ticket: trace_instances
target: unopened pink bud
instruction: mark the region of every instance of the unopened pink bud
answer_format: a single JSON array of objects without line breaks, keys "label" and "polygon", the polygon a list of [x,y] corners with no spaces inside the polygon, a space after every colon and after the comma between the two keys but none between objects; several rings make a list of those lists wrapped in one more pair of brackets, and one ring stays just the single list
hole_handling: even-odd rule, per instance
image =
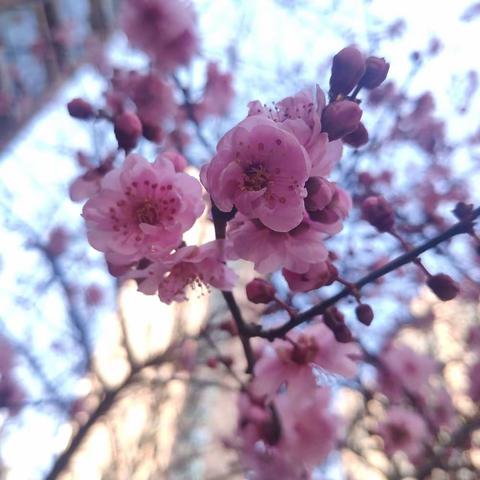
[{"label": "unopened pink bud", "polygon": [[114,131],[118,142],[119,148],[123,149],[127,152],[131,151],[137,144],[139,139],[142,134],[142,125],[137,115],[129,112],[125,112],[115,117],[114,127]]},{"label": "unopened pink bud", "polygon": [[160,126],[154,124],[142,122],[142,133],[145,138],[150,141],[156,143],[160,143],[164,137],[164,133]]},{"label": "unopened pink bud", "polygon": [[393,209],[383,196],[372,196],[365,199],[362,205],[362,210],[363,218],[367,221],[379,231],[384,232],[390,231],[393,227],[395,223],[395,219]]},{"label": "unopened pink bud", "polygon": [[249,301],[256,304],[266,304],[270,302],[274,299],[275,295],[275,289],[272,284],[267,281],[260,278],[255,278],[246,285],[246,294]]},{"label": "unopened pink bud", "polygon": [[93,107],[90,103],[85,100],[81,98],[76,98],[67,103],[67,108],[70,115],[74,118],[85,120],[93,118],[95,115],[95,111]]},{"label": "unopened pink bud", "polygon": [[332,103],[325,108],[322,115],[322,131],[327,133],[330,141],[336,140],[355,131],[358,127],[363,113],[361,109],[357,103],[349,100],[340,100]]},{"label": "unopened pink bud", "polygon": [[358,148],[368,143],[369,137],[368,131],[365,127],[361,121],[356,130],[349,134],[344,136],[342,139],[343,142],[355,148]]},{"label": "unopened pink bud", "polygon": [[376,88],[382,84],[386,78],[389,70],[390,64],[382,58],[371,56],[366,59],[366,68],[365,72],[363,76],[359,82],[359,86],[368,89],[372,89]]},{"label": "unopened pink bud", "polygon": [[361,304],[356,307],[356,308],[355,312],[358,320],[365,325],[369,326],[373,320],[374,316],[374,314],[372,308],[367,304]]},{"label": "unopened pink bud", "polygon": [[459,288],[457,284],[450,276],[446,274],[441,273],[439,274],[433,275],[428,278],[427,283],[428,287],[432,290],[439,299],[443,301],[448,301],[453,299],[457,296],[459,292]]},{"label": "unopened pink bud", "polygon": [[352,90],[362,77],[364,75],[366,67],[364,56],[360,50],[353,46],[350,46],[343,49],[334,56],[332,64],[332,71],[330,79],[330,95],[332,99],[335,99],[339,94],[346,95]]}]

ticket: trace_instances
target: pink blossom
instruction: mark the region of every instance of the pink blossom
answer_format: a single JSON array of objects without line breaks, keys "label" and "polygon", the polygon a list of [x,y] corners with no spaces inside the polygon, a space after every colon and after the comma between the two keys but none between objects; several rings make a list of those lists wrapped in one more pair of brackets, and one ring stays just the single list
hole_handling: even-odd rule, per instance
[{"label": "pink blossom", "polygon": [[453,429],[455,422],[455,408],[450,395],[444,387],[440,387],[431,391],[431,392],[426,403],[427,413],[431,424],[445,429],[449,431]]},{"label": "pink blossom", "polygon": [[303,392],[314,390],[316,385],[315,379],[312,368],[316,367],[329,372],[339,374],[349,378],[353,377],[357,370],[357,362],[361,356],[359,347],[352,343],[338,343],[330,329],[320,321],[301,330],[296,330],[288,334],[288,340],[276,339],[273,343],[273,349],[266,346],[255,366],[255,377],[252,383],[252,391],[256,396],[274,395],[280,386],[286,384],[288,391]]},{"label": "pink blossom", "polygon": [[83,213],[86,223],[88,240],[94,248],[107,254],[107,259],[111,264],[126,265],[144,257],[154,260],[168,253],[180,244],[183,233],[191,227],[204,209],[201,187],[198,181],[184,173],[176,173],[173,165],[166,157],[158,156],[153,164],[135,153],[127,157],[122,167],[113,170],[104,177],[101,183],[101,190],[84,205]]},{"label": "pink blossom", "polygon": [[411,394],[420,396],[425,393],[428,383],[429,378],[436,370],[436,362],[431,358],[425,355],[417,353],[408,347],[404,346],[390,346],[380,355],[379,383],[382,390],[388,396],[394,400],[402,396],[404,389]]},{"label": "pink blossom", "polygon": [[100,165],[96,166],[92,163],[90,159],[81,152],[78,153],[78,162],[82,167],[87,169],[85,173],[76,178],[71,184],[69,188],[69,194],[72,201],[77,202],[90,198],[99,191],[102,178],[111,170],[114,159],[114,155],[107,155]]},{"label": "pink blossom", "polygon": [[287,282],[290,289],[296,292],[307,292],[321,287],[326,285],[330,285],[337,277],[338,273],[336,269],[329,260],[313,264],[311,264],[308,270],[303,273],[296,273],[284,268],[282,271],[283,276]]},{"label": "pink blossom", "polygon": [[222,290],[232,290],[237,276],[225,264],[223,254],[223,241],[213,241],[200,246],[190,246],[181,248],[171,255],[159,262],[154,263],[145,269],[134,272],[129,276],[139,279],[139,290],[146,294],[158,294],[162,302],[169,304],[173,301],[182,301],[187,299],[187,289],[200,289],[200,293],[204,287],[212,286]]},{"label": "pink blossom", "polygon": [[292,96],[273,104],[272,108],[262,105],[259,101],[249,102],[249,115],[262,115],[275,121],[278,125],[294,134],[307,151],[310,157],[312,166],[311,175],[320,176],[327,176],[341,157],[342,151],[342,141],[329,142],[327,134],[321,132],[321,118],[325,103],[325,95],[317,85],[314,97],[312,89],[305,89]]},{"label": "pink blossom", "polygon": [[202,119],[207,115],[226,115],[232,102],[234,95],[232,75],[229,73],[221,73],[216,63],[209,63],[207,69],[207,80],[202,98],[199,103],[195,107],[195,115],[198,120]]},{"label": "pink blossom", "polygon": [[56,256],[61,255],[67,249],[70,238],[70,234],[65,228],[61,226],[57,226],[52,229],[49,234],[48,242],[46,248],[51,255]]},{"label": "pink blossom", "polygon": [[299,462],[311,468],[322,463],[329,454],[335,447],[337,440],[339,420],[329,409],[330,392],[327,388],[318,388],[308,396],[300,394],[296,397],[289,395],[280,395],[275,403],[278,409],[284,434],[278,446],[285,456],[290,457],[293,463]]},{"label": "pink blossom", "polygon": [[312,225],[319,230],[331,235],[339,232],[343,227],[343,223],[352,207],[352,202],[349,194],[335,183],[329,181],[321,177],[310,177],[306,184],[308,194],[305,200],[305,206],[310,219],[314,221]]},{"label": "pink blossom", "polygon": [[480,402],[480,361],[478,361],[470,367],[469,372],[470,384],[469,391],[469,395],[471,399],[475,402]]},{"label": "pink blossom", "polygon": [[312,227],[311,221],[305,220],[299,226],[288,232],[278,232],[265,227],[259,220],[250,220],[244,216],[237,213],[234,219],[230,222],[227,237],[231,242],[231,255],[235,258],[240,258],[254,262],[255,268],[259,273],[266,274],[284,267],[293,272],[304,273],[308,271],[311,266],[327,259],[328,253],[323,243],[323,234]]},{"label": "pink blossom", "polygon": [[389,456],[398,451],[403,451],[412,462],[416,462],[422,455],[424,448],[423,443],[427,440],[428,434],[427,427],[422,417],[416,413],[399,406],[390,407],[387,413],[387,418],[378,425],[378,433],[383,439],[385,451]]},{"label": "pink blossom", "polygon": [[152,57],[158,67],[164,71],[171,71],[179,66],[188,64],[192,57],[198,51],[197,38],[195,28],[196,16],[190,3],[186,0],[124,0],[120,16],[120,22],[130,42],[133,46],[142,50]]},{"label": "pink blossom", "polygon": [[311,166],[309,157],[305,150],[291,133],[281,128],[273,121],[263,116],[252,116],[242,121],[222,138],[217,147],[217,153],[210,163],[202,168],[201,176],[202,182],[221,211],[229,212],[234,206],[248,218],[257,218],[270,229],[280,232],[285,232],[299,225],[303,218],[304,211],[303,198],[307,195],[304,185],[309,175]]}]

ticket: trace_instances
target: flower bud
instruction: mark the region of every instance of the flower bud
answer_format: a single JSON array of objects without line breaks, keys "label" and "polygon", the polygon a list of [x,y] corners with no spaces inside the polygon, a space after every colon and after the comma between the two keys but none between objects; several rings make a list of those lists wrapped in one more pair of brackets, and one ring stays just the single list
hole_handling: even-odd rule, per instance
[{"label": "flower bud", "polygon": [[69,113],[73,118],[85,120],[93,118],[95,115],[95,111],[92,105],[88,102],[81,98],[76,98],[67,103],[67,108]]},{"label": "flower bud", "polygon": [[330,141],[336,140],[355,131],[358,127],[363,113],[361,109],[357,103],[349,100],[342,100],[340,101],[336,101],[328,105],[324,110],[322,116],[322,131],[327,133]]},{"label": "flower bud", "polygon": [[207,359],[207,366],[212,369],[215,369],[218,365],[218,361],[217,357],[212,356]]},{"label": "flower bud", "polygon": [[273,300],[275,296],[275,289],[272,284],[267,281],[260,278],[255,278],[246,285],[246,294],[249,301],[256,304],[266,304]]},{"label": "flower bud", "polygon": [[359,148],[367,143],[369,139],[369,135],[367,130],[361,121],[356,130],[349,134],[344,136],[342,139],[343,142],[355,148]]},{"label": "flower bud", "polygon": [[323,318],[325,325],[330,328],[330,329],[334,335],[336,340],[341,343],[347,343],[352,341],[353,337],[350,330],[346,325],[344,319],[344,315],[335,307],[331,307],[324,313]]},{"label": "flower bud", "polygon": [[455,207],[453,211],[453,212],[457,219],[461,220],[465,220],[471,217],[471,216],[473,212],[474,208],[473,204],[467,204],[464,202],[458,202]]},{"label": "flower bud", "polygon": [[382,84],[386,78],[389,70],[390,64],[382,58],[371,56],[366,59],[366,68],[365,72],[363,76],[359,82],[359,86],[370,90],[376,88]]},{"label": "flower bud", "polygon": [[358,320],[365,325],[369,326],[374,318],[374,314],[372,308],[367,304],[361,304],[356,307],[356,308],[355,312]]},{"label": "flower bud", "polygon": [[428,287],[432,290],[439,299],[443,301],[447,301],[452,299],[456,297],[459,292],[459,288],[456,282],[448,275],[441,273],[439,274],[433,275],[428,278],[427,283]]},{"label": "flower bud", "polygon": [[339,94],[343,95],[347,95],[355,86],[363,76],[366,68],[364,56],[360,50],[353,46],[350,46],[343,49],[334,56],[332,64],[332,71],[330,79],[330,97],[334,100]]},{"label": "flower bud", "polygon": [[137,115],[129,112],[124,112],[116,117],[114,123],[114,131],[118,144],[119,148],[123,149],[127,152],[131,151],[136,146],[139,139],[142,134],[142,125]]},{"label": "flower bud", "polygon": [[142,122],[142,133],[145,138],[150,141],[155,143],[159,143],[163,140],[164,136],[164,132],[160,126],[152,123]]},{"label": "flower bud", "polygon": [[363,201],[362,209],[363,218],[373,226],[380,232],[386,232],[391,230],[395,223],[395,219],[393,209],[383,196],[370,196]]}]

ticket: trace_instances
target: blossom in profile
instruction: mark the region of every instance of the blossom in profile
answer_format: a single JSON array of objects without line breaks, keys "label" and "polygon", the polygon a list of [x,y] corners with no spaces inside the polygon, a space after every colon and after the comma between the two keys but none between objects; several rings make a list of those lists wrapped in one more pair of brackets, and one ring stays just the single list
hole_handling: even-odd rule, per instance
[{"label": "blossom in profile", "polygon": [[133,272],[130,276],[139,280],[139,290],[146,294],[158,294],[161,301],[168,304],[174,301],[187,301],[190,289],[201,294],[211,286],[223,290],[231,290],[235,284],[236,276],[232,270],[225,264],[223,251],[224,247],[223,241],[217,240],[198,246],[189,246],[180,248],[174,253],[161,261],[155,262],[145,269]]},{"label": "blossom in profile", "polygon": [[277,125],[274,121],[263,116],[259,115],[248,117],[227,133],[220,141],[217,147],[217,152],[211,162],[203,167],[201,175],[202,182],[219,209],[226,212],[231,211],[233,207],[249,218],[256,219],[269,228],[278,232],[286,232],[298,226],[303,219],[304,209],[303,199],[306,195],[305,184],[311,169],[310,157],[295,136]]},{"label": "blossom in profile", "polygon": [[424,443],[428,437],[428,432],[426,424],[424,420],[420,415],[401,406],[394,406],[389,408],[386,418],[377,426],[377,433],[382,437],[386,454],[391,455],[398,451],[404,452],[410,460],[415,463],[422,456],[424,448]]},{"label": "blossom in profile", "polygon": [[328,252],[323,243],[324,234],[312,227],[312,222],[305,220],[295,228],[287,232],[278,232],[270,229],[257,220],[251,220],[244,216],[237,213],[234,219],[230,222],[227,237],[230,242],[229,254],[234,258],[239,258],[253,262],[257,272],[264,274],[270,273],[282,268],[298,273],[306,273],[314,264],[328,259]]},{"label": "blossom in profile", "polygon": [[335,281],[338,275],[338,271],[330,261],[327,260],[310,265],[307,271],[303,273],[299,273],[293,272],[285,268],[282,271],[283,276],[287,282],[290,289],[295,292],[307,292],[321,287],[327,285],[329,285]]},{"label": "blossom in profile", "polygon": [[167,254],[181,243],[183,233],[191,227],[204,210],[201,186],[197,180],[183,172],[177,173],[172,162],[160,154],[152,164],[139,155],[131,154],[126,159],[122,167],[112,170],[102,179],[100,191],[86,202],[82,212],[86,222],[88,240],[94,248],[107,254],[108,261],[113,264],[124,265],[146,258],[153,260]]},{"label": "blossom in profile", "polygon": [[159,69],[166,72],[170,72],[179,66],[188,64],[191,59],[198,49],[198,42],[196,30],[196,16],[191,4],[188,0],[124,0],[120,16],[120,23],[132,45],[150,55]]}]

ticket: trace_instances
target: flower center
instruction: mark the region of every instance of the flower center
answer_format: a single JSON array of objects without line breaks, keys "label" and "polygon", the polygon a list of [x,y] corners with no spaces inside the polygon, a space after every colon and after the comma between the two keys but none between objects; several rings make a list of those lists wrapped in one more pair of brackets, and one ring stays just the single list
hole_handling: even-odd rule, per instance
[{"label": "flower center", "polygon": [[267,187],[269,182],[269,173],[263,165],[259,164],[252,164],[244,170],[244,188],[249,191],[258,191],[263,189]]},{"label": "flower center", "polygon": [[136,208],[135,215],[138,223],[145,223],[151,225],[156,225],[159,223],[160,217],[157,207],[155,204],[148,200],[141,204]]}]

